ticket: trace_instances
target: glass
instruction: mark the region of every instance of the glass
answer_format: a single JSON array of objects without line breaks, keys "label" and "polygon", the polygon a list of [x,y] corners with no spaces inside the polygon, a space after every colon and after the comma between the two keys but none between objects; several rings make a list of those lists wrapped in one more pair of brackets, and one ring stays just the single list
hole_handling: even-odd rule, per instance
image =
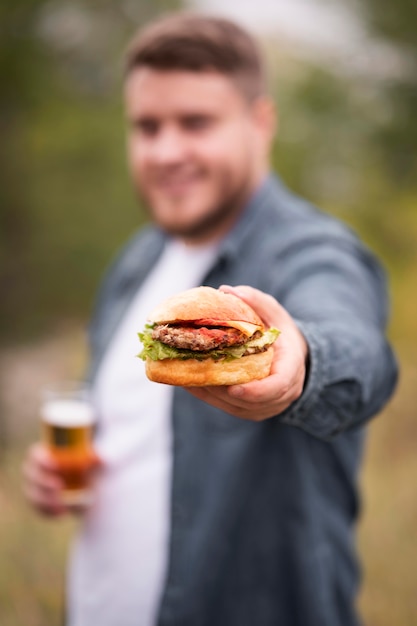
[{"label": "glass", "polygon": [[95,422],[95,414],[91,399],[91,391],[84,382],[76,381],[66,381],[46,387],[42,391],[41,406],[40,410],[42,429],[42,439],[57,462],[60,469],[60,474],[64,483],[63,502],[68,505],[88,505],[92,500],[92,493],[90,481],[91,469],[96,459],[92,444],[93,431]]}]

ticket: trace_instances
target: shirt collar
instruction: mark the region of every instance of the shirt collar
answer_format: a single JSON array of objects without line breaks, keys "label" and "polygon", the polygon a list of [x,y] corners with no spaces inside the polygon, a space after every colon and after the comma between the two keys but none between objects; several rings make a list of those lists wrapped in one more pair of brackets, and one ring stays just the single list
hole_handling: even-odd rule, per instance
[{"label": "shirt collar", "polygon": [[243,211],[235,225],[225,237],[219,247],[218,257],[221,259],[232,259],[238,256],[246,239],[250,236],[259,224],[260,212],[267,204],[273,192],[275,177],[270,173],[263,181],[255,191],[245,206]]}]

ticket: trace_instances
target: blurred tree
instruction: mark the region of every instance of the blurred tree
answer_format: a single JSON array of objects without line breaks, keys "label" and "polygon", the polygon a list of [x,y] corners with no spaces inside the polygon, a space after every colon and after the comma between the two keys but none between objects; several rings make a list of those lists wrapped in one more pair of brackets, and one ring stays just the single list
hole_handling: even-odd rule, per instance
[{"label": "blurred tree", "polygon": [[361,154],[366,134],[366,109],[358,100],[356,91],[346,79],[324,69],[305,64],[284,81],[277,80],[279,117],[282,121],[274,148],[274,163],[291,187],[320,204],[335,203],[342,194],[345,201],[350,201],[356,190],[352,163],[356,163]]},{"label": "blurred tree", "polygon": [[[63,234],[71,207],[68,203],[68,191],[71,187],[72,202],[79,200],[74,195],[74,183],[81,189],[80,207],[88,221],[87,202],[94,206],[94,199],[82,199],[83,190],[91,179],[103,180],[103,163],[107,157],[110,166],[111,156],[101,149],[110,145],[110,133],[100,141],[98,136],[110,118],[113,129],[118,114],[114,112],[123,49],[131,33],[142,23],[162,12],[179,8],[180,0],[79,0],[72,2],[64,0],[3,0],[0,4],[0,103],[0,335],[3,340],[31,326],[31,319],[45,317],[45,309],[51,305],[54,290],[56,303],[66,288],[58,284],[68,259],[76,260],[79,231],[71,228],[59,246],[59,237]],[[78,304],[97,277],[92,270],[88,275],[91,280],[80,293]],[[76,313],[76,305],[68,310],[69,315]],[[55,254],[55,265],[50,263],[50,254]],[[95,249],[91,241],[83,247]],[[100,204],[101,199],[99,193],[95,201]],[[69,299],[60,305],[67,306]]]},{"label": "blurred tree", "polygon": [[37,91],[41,89],[42,77],[48,74],[43,44],[34,35],[34,23],[41,8],[45,4],[44,0],[4,0],[0,6],[1,40],[0,69],[0,269],[0,292],[1,296],[0,327],[4,327],[11,311],[22,305],[24,298],[25,284],[30,283],[31,278],[26,251],[31,229],[32,218],[27,180],[28,174],[25,153],[25,127],[28,122],[29,111],[37,104]]},{"label": "blurred tree", "polygon": [[389,108],[389,116],[384,125],[379,128],[377,135],[384,152],[385,159],[390,171],[398,182],[415,184],[417,179],[417,17],[417,3],[413,0],[398,0],[394,3],[387,0],[362,0],[360,7],[371,33],[383,38],[396,48],[403,60],[402,68],[396,76],[382,86]]}]

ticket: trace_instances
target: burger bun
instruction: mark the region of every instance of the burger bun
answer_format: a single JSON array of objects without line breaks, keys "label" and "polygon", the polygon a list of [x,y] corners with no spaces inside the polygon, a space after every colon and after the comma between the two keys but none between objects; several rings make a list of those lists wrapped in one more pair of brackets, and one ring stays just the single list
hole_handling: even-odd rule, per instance
[{"label": "burger bun", "polygon": [[230,320],[247,322],[258,326],[260,330],[264,329],[263,323],[255,311],[246,303],[236,296],[207,286],[200,286],[179,293],[167,299],[158,305],[148,316],[148,321],[156,323],[177,323],[209,318],[220,322]]},{"label": "burger bun", "polygon": [[256,353],[230,360],[216,360],[208,358],[202,360],[192,359],[181,360],[177,359],[168,359],[155,361],[147,358],[145,364],[147,377],[152,381],[171,385],[188,387],[197,386],[225,386],[240,384],[267,377],[270,372],[273,356],[273,347],[271,346],[265,351]]}]

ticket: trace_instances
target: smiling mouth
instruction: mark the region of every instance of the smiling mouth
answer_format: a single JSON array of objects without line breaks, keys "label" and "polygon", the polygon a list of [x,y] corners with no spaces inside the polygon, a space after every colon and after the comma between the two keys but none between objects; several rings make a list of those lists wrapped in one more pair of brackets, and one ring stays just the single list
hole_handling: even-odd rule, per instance
[{"label": "smiling mouth", "polygon": [[202,177],[201,173],[194,172],[192,173],[179,173],[170,175],[168,174],[159,176],[154,178],[154,186],[163,192],[174,193],[181,192],[186,190],[193,185],[201,181]]},{"label": "smiling mouth", "polygon": [[188,182],[186,183],[174,183],[159,185],[153,190],[162,198],[164,198],[169,201],[181,201],[185,199],[195,192],[196,185]]}]

